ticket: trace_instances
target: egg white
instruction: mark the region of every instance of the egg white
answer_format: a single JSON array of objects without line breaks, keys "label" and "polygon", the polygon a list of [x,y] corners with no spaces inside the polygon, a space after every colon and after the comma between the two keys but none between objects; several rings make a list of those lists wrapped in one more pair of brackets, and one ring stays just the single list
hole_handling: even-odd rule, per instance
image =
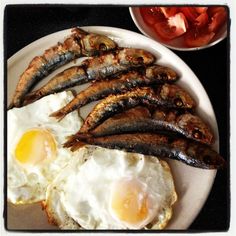
[{"label": "egg white", "polygon": [[[47,96],[29,105],[19,108],[13,108],[7,112],[7,127],[8,131],[7,142],[7,160],[8,158],[7,167],[7,196],[9,201],[15,204],[21,204],[37,202],[45,199],[46,189],[48,185],[68,162],[73,157],[73,153],[66,149],[62,146],[65,141],[67,136],[76,133],[79,129],[82,123],[82,120],[79,116],[77,110],[67,115],[64,119],[59,122],[54,118],[48,116],[53,112],[63,107],[74,98],[72,92],[68,91]],[[55,140],[56,146],[56,152],[57,154],[55,158],[51,160],[46,160],[36,165],[23,165],[16,160],[15,155],[15,150],[18,143],[24,133],[32,129],[38,129],[47,130],[52,135]]]},{"label": "egg white", "polygon": [[107,149],[89,145],[80,149],[76,152],[78,156],[72,159],[70,163],[66,166],[48,187],[46,195],[45,206],[49,221],[57,225],[62,229],[137,229],[138,227],[126,224],[115,217],[109,205],[112,187],[114,183],[122,178],[134,178],[141,182],[147,189],[148,193],[152,196],[153,204],[158,206],[158,211],[141,228],[150,228],[161,229],[165,227],[172,215],[172,206],[177,199],[173,179],[168,164],[155,157],[140,154],[128,153],[123,151]]}]

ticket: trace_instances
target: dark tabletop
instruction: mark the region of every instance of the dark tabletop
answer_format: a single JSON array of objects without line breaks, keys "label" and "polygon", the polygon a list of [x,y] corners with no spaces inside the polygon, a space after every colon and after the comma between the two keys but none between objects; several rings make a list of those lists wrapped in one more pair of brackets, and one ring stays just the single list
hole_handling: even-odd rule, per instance
[{"label": "dark tabletop", "polygon": [[[65,29],[77,26],[85,26],[92,25],[117,27],[126,29],[140,33],[131,19],[129,12],[128,7],[115,6],[97,7],[90,7],[70,5],[57,6],[47,5],[27,5],[23,6],[7,6],[5,10],[4,44],[5,48],[4,54],[6,60],[19,50],[30,43],[46,35]],[[228,38],[218,44],[208,49],[198,51],[186,52],[174,51],[193,71],[197,76],[203,85],[210,99],[214,109],[218,124],[220,140],[220,154],[229,162],[229,61]],[[224,231],[228,229],[229,225],[229,167],[225,170],[218,171],[212,190],[202,210],[189,229],[195,231]]]}]

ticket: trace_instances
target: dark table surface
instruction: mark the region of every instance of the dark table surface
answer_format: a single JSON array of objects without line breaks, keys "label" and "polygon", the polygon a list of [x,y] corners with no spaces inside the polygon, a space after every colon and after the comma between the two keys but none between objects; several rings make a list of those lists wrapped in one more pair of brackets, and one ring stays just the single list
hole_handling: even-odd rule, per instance
[{"label": "dark table surface", "polygon": [[[20,49],[32,42],[51,33],[77,26],[83,26],[94,25],[118,27],[126,29],[140,33],[131,19],[129,12],[128,7],[115,6],[97,7],[88,7],[72,5],[55,6],[49,5],[32,5],[18,6],[8,6],[5,10],[4,44],[5,48],[5,59],[9,58]],[[229,61],[228,38],[218,44],[210,48],[204,50],[188,52],[174,51],[183,61],[185,61],[197,76],[203,85],[212,103],[214,109],[218,124],[220,139],[220,154],[229,162],[229,67]],[[218,171],[215,181],[210,194],[202,210],[189,229],[195,231],[224,231],[228,229],[229,225],[229,166],[226,170]]]}]

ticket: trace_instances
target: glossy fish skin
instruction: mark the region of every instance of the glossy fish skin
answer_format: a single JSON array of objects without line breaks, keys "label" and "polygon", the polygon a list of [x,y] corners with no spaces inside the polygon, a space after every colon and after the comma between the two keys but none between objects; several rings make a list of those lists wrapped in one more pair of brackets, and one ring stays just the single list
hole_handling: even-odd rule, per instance
[{"label": "glossy fish skin", "polygon": [[74,139],[74,143],[71,140],[64,144],[64,146],[69,148],[73,151],[77,150],[81,146],[81,142],[87,144],[97,145],[103,147],[111,149],[119,149],[131,152],[135,152],[140,153],[147,155],[152,155],[158,157],[173,159],[178,160],[188,165],[200,168],[207,169],[219,169],[225,167],[226,163],[224,159],[216,152],[207,145],[189,139],[172,137],[165,135],[146,133],[136,133],[132,134],[126,134],[114,135],[102,137],[85,137],[78,140]]},{"label": "glossy fish skin", "polygon": [[53,71],[59,67],[79,57],[84,56],[89,56],[93,55],[98,54],[99,51],[103,50],[107,51],[116,48],[116,43],[107,37],[102,35],[92,34],[94,33],[88,33],[78,28],[72,29],[72,34],[62,43],[58,43],[57,45],[52,47],[48,49],[40,56],[35,57],[29,64],[28,68],[22,73],[20,77],[11,103],[9,109],[14,107],[18,107],[22,106],[22,103],[25,96],[34,85]]},{"label": "glossy fish skin", "polygon": [[97,126],[102,122],[110,117],[127,109],[132,108],[138,105],[144,104],[151,105],[160,106],[168,108],[174,108],[189,109],[194,108],[196,104],[189,94],[180,87],[176,85],[169,84],[165,84],[158,87],[158,89],[153,89],[149,87],[135,88],[125,93],[117,95],[111,95],[102,100],[101,102],[96,105],[87,117],[83,125],[80,130],[81,134],[82,133],[88,132],[93,129]]},{"label": "glossy fish skin", "polygon": [[[95,137],[99,137],[104,136],[117,134],[137,132],[152,132],[169,131],[175,133],[180,134],[186,137],[209,145],[214,142],[213,135],[211,131],[207,125],[197,116],[187,112],[183,114],[178,114],[177,110],[171,110],[167,111],[159,109],[156,110],[152,116],[146,107],[137,107],[116,115],[106,120],[101,124],[94,129],[88,133]],[[79,134],[76,135],[79,137]]]},{"label": "glossy fish skin", "polygon": [[102,79],[103,79],[109,76],[114,75],[121,72],[129,70],[133,68],[150,65],[154,62],[155,58],[150,52],[141,49],[131,48],[119,48],[119,49],[110,53],[107,53],[98,58],[93,58],[91,61],[90,59],[83,61],[83,65],[86,69],[89,79],[93,80],[95,77],[97,80]]},{"label": "glossy fish skin", "polygon": [[[103,79],[109,76],[126,71],[134,67],[140,67],[146,65],[148,65],[154,61],[154,58],[152,54],[146,51],[140,49],[126,48],[122,48],[124,49],[119,49],[113,52],[110,52],[100,56],[84,60],[80,66],[69,68],[60,73],[54,77],[45,85],[41,88],[35,92],[34,91],[29,95],[25,97],[24,105],[28,104],[42,97],[53,93],[62,91],[64,89],[85,83],[89,81]],[[79,82],[77,84],[74,78]],[[71,83],[72,79],[73,78],[73,83]]]},{"label": "glossy fish skin", "polygon": [[105,97],[112,94],[118,94],[126,91],[138,86],[141,86],[164,83],[165,82],[174,82],[178,79],[178,75],[170,68],[164,67],[158,65],[154,65],[144,69],[144,73],[135,71],[131,71],[125,74],[119,75],[115,78],[111,80],[109,79],[107,80],[97,81],[87,88],[81,92],[69,103],[64,107],[50,115],[53,117],[55,117],[59,120],[63,119],[67,114],[93,101],[96,101]]},{"label": "glossy fish skin", "polygon": [[47,83],[39,89],[32,92],[26,95],[24,100],[23,105],[26,105],[31,103],[47,95],[52,94],[77,85],[83,84],[86,82],[88,82],[88,78],[86,73],[85,73],[84,69],[78,66],[74,66],[60,73],[52,80],[51,79],[49,83]]}]

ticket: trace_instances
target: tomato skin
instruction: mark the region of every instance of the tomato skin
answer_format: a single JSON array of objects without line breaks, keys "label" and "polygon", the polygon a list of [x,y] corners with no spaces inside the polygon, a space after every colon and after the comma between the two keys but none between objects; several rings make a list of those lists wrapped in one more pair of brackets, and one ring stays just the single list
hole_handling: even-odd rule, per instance
[{"label": "tomato skin", "polygon": [[152,12],[151,12],[150,8],[146,7],[141,7],[140,10],[140,12],[143,18],[144,22],[148,24],[149,25],[153,25],[156,21],[155,17],[154,17]]},{"label": "tomato skin", "polygon": [[215,33],[213,32],[207,32],[206,30],[198,32],[196,30],[192,30],[188,32],[184,35],[184,41],[186,46],[189,47],[198,47],[206,45],[210,42],[215,35]]},{"label": "tomato skin", "polygon": [[175,38],[176,36],[173,32],[173,31],[168,25],[167,21],[165,22],[156,22],[154,25],[154,29],[159,37],[160,37],[164,40],[168,40],[167,41]]},{"label": "tomato skin", "polygon": [[209,22],[209,18],[207,13],[205,12],[203,13],[202,13],[197,17],[195,21],[195,25],[200,28],[205,26]]},{"label": "tomato skin", "polygon": [[177,12],[177,8],[175,7],[159,7],[160,11],[163,13],[166,18],[168,18],[175,15]]},{"label": "tomato skin", "polygon": [[184,13],[178,13],[173,16],[174,17],[167,18],[169,19],[163,22],[156,22],[158,23],[154,24],[154,28],[157,33],[161,38],[165,40],[169,40],[173,39],[182,35],[186,32],[187,28],[187,22],[185,16],[182,14]]},{"label": "tomato skin", "polygon": [[199,14],[206,13],[206,12],[208,9],[208,7],[195,7],[195,11]]},{"label": "tomato skin", "polygon": [[196,12],[194,7],[181,7],[181,11],[190,22],[194,22],[197,17],[198,17],[198,13]]},{"label": "tomato skin", "polygon": [[148,7],[140,7],[140,12],[145,23],[149,25],[153,25],[158,21],[163,21],[165,19],[161,12],[160,12],[155,9],[157,7],[152,8]]},{"label": "tomato skin", "polygon": [[226,11],[225,7],[209,7],[207,13],[208,11],[209,17],[213,17],[215,13],[223,11]]},{"label": "tomato skin", "polygon": [[224,9],[224,11],[221,10],[221,11],[216,12],[211,19],[211,24],[210,22],[208,29],[210,30],[208,31],[216,32],[218,31],[220,27],[224,24],[227,18],[227,13]]}]

